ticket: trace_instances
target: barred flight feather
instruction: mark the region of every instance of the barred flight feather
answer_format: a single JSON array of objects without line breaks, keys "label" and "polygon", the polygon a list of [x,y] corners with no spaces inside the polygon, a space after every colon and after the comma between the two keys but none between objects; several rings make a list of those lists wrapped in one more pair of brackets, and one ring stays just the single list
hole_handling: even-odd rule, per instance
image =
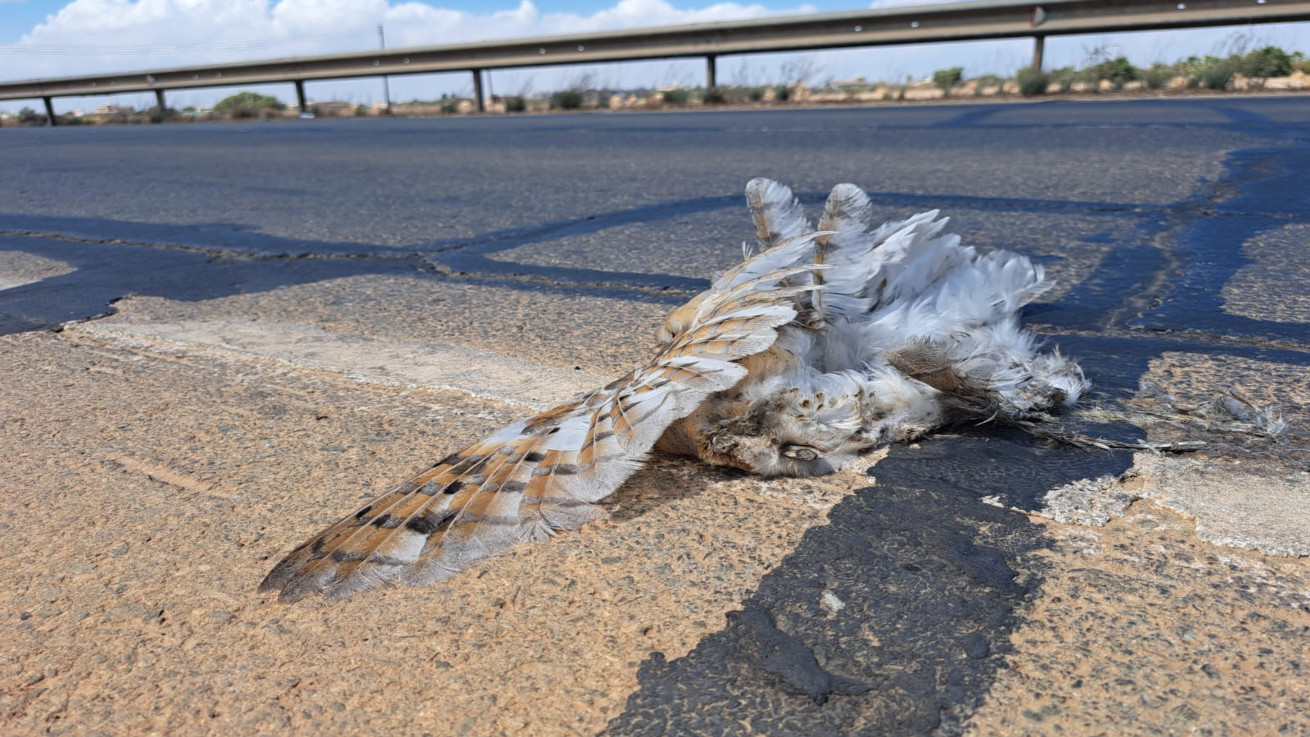
[{"label": "barred flight feather", "polygon": [[260,590],[280,590],[280,599],[291,602],[316,593],[335,600],[383,583],[394,582],[416,585],[443,579],[486,557],[524,541],[540,541],[560,530],[576,528],[598,514],[591,503],[608,496],[642,465],[652,447],[669,425],[691,413],[711,394],[733,387],[748,371],[736,361],[771,347],[779,327],[796,318],[791,302],[805,287],[779,288],[778,283],[810,267],[794,263],[811,250],[815,233],[805,233],[778,243],[726,275],[689,314],[669,319],[668,339],[652,363],[572,403],[517,422],[488,439],[458,453],[350,515],[295,549],[268,574]]}]

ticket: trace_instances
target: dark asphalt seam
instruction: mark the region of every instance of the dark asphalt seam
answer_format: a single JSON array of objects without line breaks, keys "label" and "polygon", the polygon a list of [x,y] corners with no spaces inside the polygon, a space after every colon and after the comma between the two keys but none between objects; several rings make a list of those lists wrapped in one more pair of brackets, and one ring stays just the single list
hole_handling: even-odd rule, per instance
[{"label": "dark asphalt seam", "polygon": [[219,247],[203,247],[174,243],[152,242],[140,242],[116,238],[100,239],[64,233],[32,230],[0,230],[0,238],[28,238],[91,245],[128,246],[180,251],[203,255],[213,258],[237,255],[249,255],[253,257],[260,255],[256,252]]},{"label": "dark asphalt seam", "polygon": [[1306,169],[1310,164],[1310,146],[1303,143],[1234,151],[1225,159],[1226,177],[1215,186],[1212,201],[1177,234],[1175,256],[1181,263],[1163,286],[1168,290],[1157,296],[1156,304],[1127,321],[1129,325],[1148,328],[1189,330],[1199,324],[1204,332],[1220,331],[1245,337],[1261,337],[1281,343],[1310,343],[1310,330],[1305,325],[1252,318],[1225,312],[1221,293],[1226,283],[1253,260],[1244,253],[1243,244],[1287,221],[1257,216],[1214,217],[1213,213],[1226,213],[1231,202],[1238,211],[1249,209],[1249,205],[1288,202],[1290,210],[1303,209],[1310,189]]},{"label": "dark asphalt seam", "polygon": [[741,195],[694,198],[658,203],[557,221],[545,224],[506,229],[439,243],[424,249],[428,253],[439,254],[457,250],[476,250],[481,253],[507,250],[520,246],[566,236],[587,234],[618,226],[658,221],[684,215],[716,210],[740,205]]},{"label": "dark asphalt seam", "polygon": [[[1150,246],[1155,252],[1154,257],[1157,262],[1154,270],[1148,277],[1138,282],[1139,288],[1123,292],[1123,298],[1119,305],[1106,313],[1101,327],[1107,330],[1120,326],[1131,318],[1157,306],[1171,290],[1175,275],[1185,266],[1176,246],[1179,235],[1204,212],[1206,205],[1221,196],[1222,183],[1206,187],[1191,198],[1179,204],[1167,218],[1159,224],[1159,228],[1150,239]],[[1125,265],[1125,273],[1135,273]]]},{"label": "dark asphalt seam", "polygon": [[1151,342],[1166,350],[1185,352],[1201,352],[1210,351],[1239,353],[1250,350],[1286,352],[1291,355],[1310,353],[1310,342],[1294,342],[1247,335],[1235,335],[1192,330],[1132,327],[1114,327],[1102,329],[1089,329],[1069,328],[1046,324],[1038,320],[1024,319],[1024,326],[1036,333],[1053,338],[1065,336],[1083,338],[1102,338],[1114,340],[1133,340]]},{"label": "dark asphalt seam", "polygon": [[[674,217],[739,207],[739,195],[688,199],[632,208],[529,228],[517,228],[488,233],[473,239],[459,239],[426,251],[437,267],[452,276],[480,273],[517,279],[552,281],[562,284],[612,286],[618,284],[631,288],[669,290],[694,294],[708,287],[709,279],[668,275],[531,264],[493,259],[488,255],[542,242],[587,234],[627,225],[653,222]],[[964,209],[1036,212],[1074,212],[1081,213],[1155,215],[1166,211],[1167,206],[1145,206],[1121,203],[980,197],[951,195],[925,195],[890,192],[872,192],[869,197],[877,204],[918,209],[949,207]],[[806,204],[822,205],[828,193],[802,192],[796,196]]]},{"label": "dark asphalt seam", "polygon": [[[1239,246],[1258,231],[1241,226],[1258,221],[1260,232],[1283,222],[1303,221],[1305,217],[1287,217],[1265,212],[1267,204],[1278,205],[1278,198],[1261,199],[1244,194],[1249,190],[1267,190],[1271,179],[1295,176],[1279,166],[1282,159],[1307,146],[1283,146],[1233,151],[1224,159],[1225,174],[1218,182],[1204,183],[1190,196],[1164,209],[1165,216],[1153,223],[1147,218],[1140,222],[1151,230],[1146,243],[1120,247],[1108,252],[1097,269],[1057,303],[1033,305],[1027,312],[1030,318],[1053,329],[1113,331],[1121,326],[1175,332],[1189,339],[1203,338],[1290,347],[1310,343],[1310,335],[1302,325],[1253,319],[1224,313],[1218,295],[1225,281],[1248,261]],[[1198,229],[1207,227],[1232,236],[1221,243],[1211,243],[1194,235]],[[1177,315],[1173,320],[1160,320],[1160,316]],[[1294,183],[1283,186],[1300,192]],[[1229,203],[1240,205],[1229,211]]]}]

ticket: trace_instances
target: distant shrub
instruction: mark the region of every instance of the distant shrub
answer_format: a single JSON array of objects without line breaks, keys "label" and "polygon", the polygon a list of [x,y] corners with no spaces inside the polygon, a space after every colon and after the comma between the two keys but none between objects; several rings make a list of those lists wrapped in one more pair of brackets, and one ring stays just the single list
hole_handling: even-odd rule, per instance
[{"label": "distant shrub", "polygon": [[791,87],[783,86],[774,88],[774,99],[781,102],[789,102],[793,95],[793,91]]},{"label": "distant shrub", "polygon": [[686,104],[690,97],[689,91],[680,88],[663,91],[662,96],[663,101],[667,104],[680,106]]},{"label": "distant shrub", "polygon": [[443,114],[454,114],[458,112],[458,100],[453,98],[443,98],[440,102],[439,110]]},{"label": "distant shrub", "polygon": [[747,98],[752,102],[760,102],[764,99],[765,93],[765,89],[758,87],[752,87],[747,90]]},{"label": "distant shrub", "polygon": [[1148,89],[1153,90],[1157,90],[1166,88],[1174,76],[1174,71],[1172,67],[1157,63],[1142,72],[1141,77],[1144,86]]},{"label": "distant shrub", "polygon": [[504,102],[506,113],[518,113],[525,112],[527,107],[525,99],[521,96],[507,97]]},{"label": "distant shrub", "polygon": [[1069,91],[1074,83],[1080,80],[1080,73],[1072,66],[1058,68],[1046,73],[1048,78],[1048,83],[1054,83],[1059,85],[1062,91]]},{"label": "distant shrub", "polygon": [[1236,65],[1227,59],[1218,63],[1202,67],[1193,77],[1197,86],[1213,90],[1224,90],[1229,87],[1236,73]]},{"label": "distant shrub", "polygon": [[1028,96],[1044,95],[1050,83],[1050,78],[1044,73],[1038,70],[1030,68],[1023,68],[1016,75],[1016,79],[1021,95]]},{"label": "distant shrub", "polygon": [[582,107],[585,97],[582,90],[574,89],[569,89],[553,93],[550,98],[550,108],[562,110],[575,110]]},{"label": "distant shrub", "polygon": [[279,111],[284,110],[286,106],[275,96],[263,95],[250,91],[242,91],[219,101],[213,108],[213,113],[221,115],[228,115],[237,119],[248,119],[260,117],[262,110]]},{"label": "distant shrub", "polygon": [[1102,62],[1086,70],[1091,81],[1096,82],[1107,80],[1111,82],[1115,89],[1122,89],[1127,82],[1138,80],[1139,70],[1128,61],[1126,57],[1121,57]]},{"label": "distant shrub", "polygon": [[1267,46],[1246,54],[1241,60],[1241,73],[1248,77],[1263,79],[1274,77],[1281,77],[1290,75],[1293,69],[1292,56],[1280,48],[1273,46]]},{"label": "distant shrub", "polygon": [[948,69],[938,70],[934,72],[932,78],[934,85],[941,89],[945,95],[949,95],[952,88],[960,83],[963,77],[963,67],[954,67]]},{"label": "distant shrub", "polygon": [[703,104],[712,105],[724,104],[728,102],[728,96],[727,92],[723,87],[708,87],[702,91],[700,96]]}]

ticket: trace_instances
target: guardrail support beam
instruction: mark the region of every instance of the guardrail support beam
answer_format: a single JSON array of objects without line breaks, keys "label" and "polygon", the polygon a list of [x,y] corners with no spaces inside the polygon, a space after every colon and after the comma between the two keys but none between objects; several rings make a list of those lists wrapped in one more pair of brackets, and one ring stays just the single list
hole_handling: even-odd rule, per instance
[{"label": "guardrail support beam", "polygon": [[485,104],[483,96],[483,90],[482,69],[471,69],[473,80],[473,94],[475,99],[477,112],[481,113],[485,111]]},{"label": "guardrail support beam", "polygon": [[157,109],[159,112],[159,119],[154,122],[162,123],[166,118],[166,112],[165,91],[161,88],[157,88],[154,90],[157,102]]},{"label": "guardrail support beam", "polygon": [[309,56],[106,75],[0,82],[0,100],[34,100],[44,96],[69,97],[196,88],[383,76],[387,75],[473,71],[670,58],[706,59],[707,82],[716,85],[715,56],[885,45],[1033,38],[1036,66],[1040,66],[1045,37],[1101,34],[1265,23],[1310,21],[1310,0],[1134,0],[970,0],[946,3],[936,5],[864,10],[573,35]]},{"label": "guardrail support beam", "polygon": [[43,99],[48,121],[51,127],[58,125],[57,118],[54,112],[52,104],[52,99],[50,96],[46,96],[41,99]]},{"label": "guardrail support beam", "polygon": [[296,94],[299,113],[304,114],[309,113],[304,88],[304,80],[295,80],[294,82]]},{"label": "guardrail support beam", "polygon": [[716,55],[706,55],[707,65],[707,88],[713,88],[717,86],[716,61]]},{"label": "guardrail support beam", "polygon": [[1038,35],[1034,37],[1034,51],[1032,65],[1033,70],[1039,72],[1043,69],[1044,61],[1044,55],[1045,35]]}]

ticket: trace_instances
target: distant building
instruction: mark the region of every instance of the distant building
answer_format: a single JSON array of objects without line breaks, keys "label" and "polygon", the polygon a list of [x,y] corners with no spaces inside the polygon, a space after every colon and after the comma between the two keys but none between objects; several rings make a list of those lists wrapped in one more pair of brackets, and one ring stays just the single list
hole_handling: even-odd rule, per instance
[{"label": "distant building", "polygon": [[307,103],[310,112],[325,116],[353,116],[356,106],[354,103],[338,101],[311,101]]}]

